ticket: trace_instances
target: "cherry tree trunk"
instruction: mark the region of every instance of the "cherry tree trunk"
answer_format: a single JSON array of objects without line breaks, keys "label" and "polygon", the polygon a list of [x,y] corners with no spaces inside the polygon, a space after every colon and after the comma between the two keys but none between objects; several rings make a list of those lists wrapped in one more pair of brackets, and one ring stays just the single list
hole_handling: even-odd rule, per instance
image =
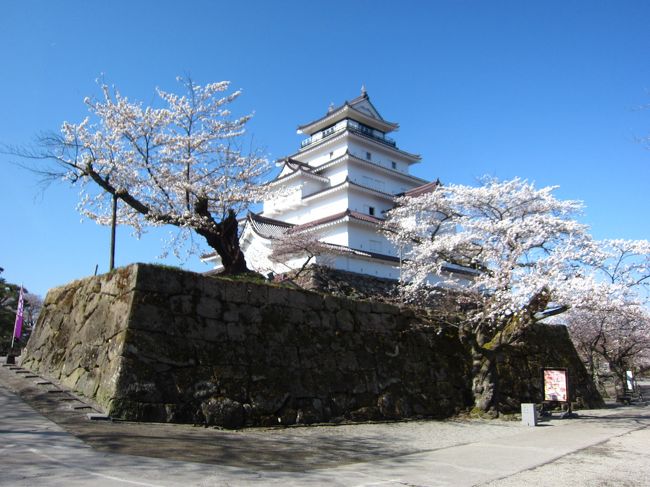
[{"label": "cherry tree trunk", "polygon": [[495,416],[499,415],[498,378],[495,353],[478,347],[472,347],[472,390],[474,401],[474,409]]},{"label": "cherry tree trunk", "polygon": [[222,262],[224,266],[224,271],[222,273],[232,275],[245,273],[249,271],[244,255],[239,248],[237,244],[237,250],[234,254],[229,256],[229,261],[226,266],[223,255],[222,258]]},{"label": "cherry tree trunk", "polygon": [[196,231],[205,238],[207,242],[217,253],[220,256],[223,267],[223,273],[230,275],[245,273],[249,271],[244,255],[239,245],[237,226],[233,228],[225,229],[221,228],[219,232],[201,231]]},{"label": "cherry tree trunk", "polygon": [[208,209],[208,202],[204,199],[198,199],[194,206],[195,213],[211,223],[201,228],[195,228],[196,232],[207,240],[208,245],[214,249],[220,257],[224,269],[223,273],[231,275],[249,272],[245,258],[239,244],[239,227],[235,212],[231,209],[228,213],[228,216],[220,222],[215,221]]},{"label": "cherry tree trunk", "polygon": [[624,363],[622,363],[619,361],[611,361],[611,359],[608,363],[610,370],[614,376],[614,383],[617,394],[624,394],[627,390],[627,377],[626,372],[627,368]]}]

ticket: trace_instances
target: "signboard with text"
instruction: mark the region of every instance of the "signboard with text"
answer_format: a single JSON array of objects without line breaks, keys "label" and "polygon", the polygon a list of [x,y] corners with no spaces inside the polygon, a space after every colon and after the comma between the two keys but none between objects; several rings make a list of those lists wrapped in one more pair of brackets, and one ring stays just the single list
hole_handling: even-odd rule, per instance
[{"label": "signboard with text", "polygon": [[544,375],[544,400],[546,401],[569,402],[568,391],[568,384],[567,369],[544,369],[543,373]]}]

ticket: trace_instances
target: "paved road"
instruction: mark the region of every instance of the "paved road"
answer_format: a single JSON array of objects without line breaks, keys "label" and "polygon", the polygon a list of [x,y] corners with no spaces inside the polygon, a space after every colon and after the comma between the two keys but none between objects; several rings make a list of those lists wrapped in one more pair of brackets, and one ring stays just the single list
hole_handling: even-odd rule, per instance
[{"label": "paved road", "polygon": [[579,413],[581,418],[570,420],[553,419],[536,428],[523,427],[517,422],[491,421],[431,421],[275,429],[254,429],[232,432],[178,425],[160,425],[89,421],[82,410],[72,410],[73,397],[46,391],[58,389],[53,385],[36,385],[35,380],[3,367],[0,372],[0,485],[131,486],[335,485],[340,486],[513,486],[528,485],[625,486],[650,485],[650,407],[640,405]]}]

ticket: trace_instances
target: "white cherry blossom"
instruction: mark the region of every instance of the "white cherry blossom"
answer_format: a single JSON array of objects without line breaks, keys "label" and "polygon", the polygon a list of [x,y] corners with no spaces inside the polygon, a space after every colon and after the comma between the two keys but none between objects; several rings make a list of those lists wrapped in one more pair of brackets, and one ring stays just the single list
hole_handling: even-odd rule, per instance
[{"label": "white cherry blossom", "polygon": [[185,91],[181,95],[157,89],[159,105],[149,106],[129,100],[118,91],[102,84],[102,99],[84,98],[91,114],[78,124],[63,122],[60,136],[44,137],[41,142],[46,152],[39,157],[55,160],[59,166],[58,177],[80,186],[79,212],[103,225],[111,224],[112,199],[119,199],[117,222],[133,227],[137,235],[147,226],[173,225],[185,231],[195,230],[220,255],[226,271],[235,272],[246,270],[246,264],[238,245],[236,217],[252,203],[265,199],[267,188],[260,182],[270,169],[267,159],[258,154],[243,151],[241,137],[251,116],[233,117],[228,106],[240,96],[240,91],[228,92],[230,83],[226,81],[199,86],[188,79],[179,79]]}]

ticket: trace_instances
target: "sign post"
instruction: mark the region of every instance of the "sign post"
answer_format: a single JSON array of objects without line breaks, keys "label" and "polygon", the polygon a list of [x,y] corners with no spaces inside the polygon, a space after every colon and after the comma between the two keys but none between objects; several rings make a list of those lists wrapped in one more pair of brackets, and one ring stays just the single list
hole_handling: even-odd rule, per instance
[{"label": "sign post", "polygon": [[562,402],[567,404],[567,411],[562,416],[562,418],[570,418],[575,417],[572,411],[570,396],[569,392],[568,369],[564,368],[543,368],[544,392],[544,402]]}]

